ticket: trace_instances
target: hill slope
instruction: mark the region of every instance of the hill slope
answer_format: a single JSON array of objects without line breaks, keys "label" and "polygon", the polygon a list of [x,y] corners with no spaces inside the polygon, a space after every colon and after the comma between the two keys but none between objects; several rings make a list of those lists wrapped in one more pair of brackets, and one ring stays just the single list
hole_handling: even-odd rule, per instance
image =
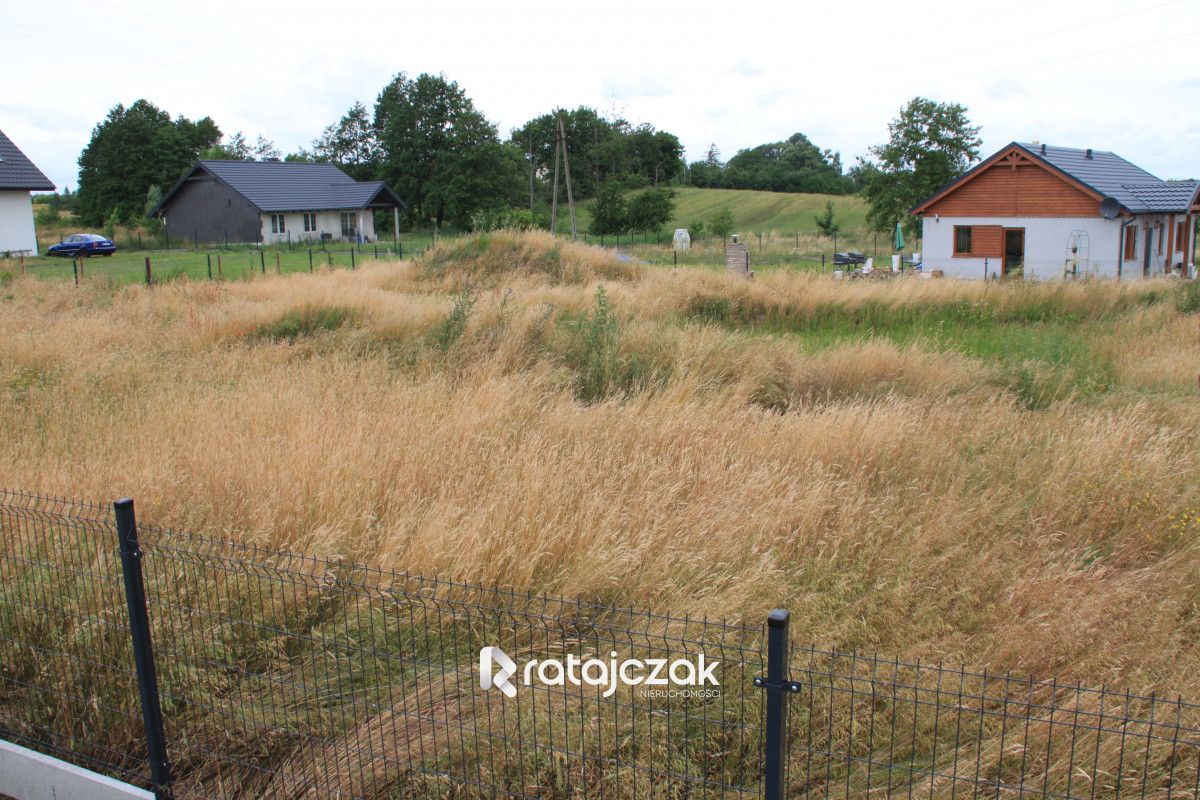
[{"label": "hill slope", "polygon": [[[686,227],[698,221],[707,223],[723,206],[729,208],[740,231],[746,232],[817,233],[813,217],[823,212],[826,202],[833,201],[837,219],[845,232],[866,228],[867,205],[861,197],[740,190],[681,187],[676,189],[676,210],[668,228]],[[590,231],[592,199],[581,203],[577,209],[577,220],[581,233]],[[560,231],[570,229],[565,200],[560,203]]]}]

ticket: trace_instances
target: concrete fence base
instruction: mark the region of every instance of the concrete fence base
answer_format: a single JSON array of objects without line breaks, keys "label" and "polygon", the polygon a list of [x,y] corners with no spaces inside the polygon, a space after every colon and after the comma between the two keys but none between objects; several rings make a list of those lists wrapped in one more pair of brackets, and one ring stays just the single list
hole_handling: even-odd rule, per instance
[{"label": "concrete fence base", "polygon": [[0,796],[7,796],[19,800],[154,800],[153,793],[6,741],[0,739]]}]

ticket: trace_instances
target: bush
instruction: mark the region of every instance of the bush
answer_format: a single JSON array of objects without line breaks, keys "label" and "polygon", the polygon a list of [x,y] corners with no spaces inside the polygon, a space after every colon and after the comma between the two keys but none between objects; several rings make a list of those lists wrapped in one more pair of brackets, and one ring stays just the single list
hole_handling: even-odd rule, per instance
[{"label": "bush", "polygon": [[615,394],[632,392],[644,385],[651,371],[643,358],[622,356],[620,348],[620,338],[618,322],[605,289],[602,285],[596,291],[593,311],[577,317],[564,318],[564,326],[567,336],[563,359],[576,374],[575,393],[577,399],[585,403],[597,402]]},{"label": "bush", "polygon": [[673,216],[675,192],[670,188],[645,189],[633,197],[628,204],[628,225],[631,230],[651,232],[661,230]]},{"label": "bush", "polygon": [[502,208],[477,211],[471,215],[470,222],[473,232],[487,232],[501,230],[509,230],[526,231],[534,228],[534,219],[533,214],[530,210],[522,208]]},{"label": "bush", "polygon": [[465,331],[469,317],[476,301],[476,293],[469,287],[456,297],[452,309],[446,318],[429,332],[428,340],[431,345],[441,350],[447,350],[459,340]]},{"label": "bush", "polygon": [[609,181],[602,186],[598,192],[596,200],[592,210],[591,233],[598,235],[607,235],[623,233],[629,229],[629,211],[624,195],[623,187],[614,181]]},{"label": "bush", "polygon": [[35,221],[38,226],[45,227],[55,227],[59,225],[62,219],[59,211],[54,207],[47,205],[40,205],[35,215]]}]

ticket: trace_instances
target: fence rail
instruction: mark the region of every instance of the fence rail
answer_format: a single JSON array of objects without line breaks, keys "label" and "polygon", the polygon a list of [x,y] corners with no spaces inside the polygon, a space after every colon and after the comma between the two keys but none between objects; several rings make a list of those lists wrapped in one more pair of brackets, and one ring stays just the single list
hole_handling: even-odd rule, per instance
[{"label": "fence rail", "polygon": [[[649,613],[396,572],[151,527],[114,519],[112,506],[0,491],[0,736],[168,796],[246,798],[504,797],[517,798],[957,797],[1197,798],[1200,707],[1186,701],[789,645],[786,614],[777,611],[767,625],[746,625]],[[719,686],[656,686],[600,680],[584,666],[577,681],[545,667],[557,663],[625,662],[705,663],[713,666]],[[496,647],[516,670],[490,672]],[[161,709],[161,752],[156,759],[154,703]],[[138,641],[138,608],[149,624]]]}]

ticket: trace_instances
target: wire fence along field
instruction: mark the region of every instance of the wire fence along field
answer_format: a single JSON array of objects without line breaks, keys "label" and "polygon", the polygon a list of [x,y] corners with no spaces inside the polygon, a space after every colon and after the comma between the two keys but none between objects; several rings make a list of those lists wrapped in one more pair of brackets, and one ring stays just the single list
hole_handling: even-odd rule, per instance
[{"label": "wire fence along field", "polygon": [[[7,491],[0,501],[0,736],[172,797],[280,798],[473,797],[548,798],[914,797],[1196,798],[1200,708],[1185,701],[788,645],[787,613],[774,612],[765,627],[653,614],[387,571],[136,525],[130,502],[111,507]],[[596,659],[617,669],[617,660],[705,663],[711,664],[719,686],[663,687],[611,681],[558,679],[527,664]],[[492,677],[484,648],[500,648],[516,669]],[[485,672],[496,685],[480,688]]]},{"label": "wire fence along field", "polygon": [[110,257],[73,259],[44,256],[36,258],[12,258],[0,261],[0,269],[12,276],[26,275],[51,280],[79,281],[94,278],[108,279],[118,284],[135,283],[161,283],[185,277],[190,280],[238,280],[259,275],[305,273],[323,269],[352,269],[371,260],[392,260],[417,257],[427,246],[401,244],[397,245],[344,245],[321,248],[252,247],[221,250],[170,250],[119,252]]}]

